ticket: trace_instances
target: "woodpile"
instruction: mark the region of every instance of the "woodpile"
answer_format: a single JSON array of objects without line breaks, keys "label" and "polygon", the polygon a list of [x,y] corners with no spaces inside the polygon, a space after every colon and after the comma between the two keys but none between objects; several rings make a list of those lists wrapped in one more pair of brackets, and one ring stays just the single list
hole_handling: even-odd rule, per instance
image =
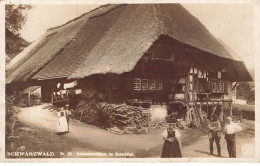
[{"label": "woodpile", "polygon": [[124,104],[117,105],[115,104],[100,103],[101,109],[103,113],[104,114],[108,115],[111,120],[113,121],[113,125],[124,127],[128,126],[139,125],[144,126],[148,126],[150,121],[150,111],[147,109],[141,107],[131,106]]},{"label": "woodpile", "polygon": [[95,100],[91,100],[87,101],[85,100],[81,100],[76,109],[73,113],[74,118],[75,118],[81,122],[82,122],[93,125],[98,126],[102,125],[100,123],[102,118],[101,114],[101,110],[100,109],[97,101]]},{"label": "woodpile", "polygon": [[[167,123],[166,123],[165,119],[158,119],[154,121],[151,121],[151,114],[149,109],[140,107],[125,105],[127,104],[109,104],[102,101],[98,100],[92,98],[88,100],[82,100],[78,105],[76,109],[73,113],[73,117],[81,122],[97,126],[106,129],[110,132],[116,134],[129,134],[133,133],[138,134],[144,134],[148,133],[150,128],[155,129],[159,129],[167,127]],[[208,124],[206,113],[201,110],[201,107],[197,106],[191,106],[193,107],[188,107],[186,113],[183,118],[177,120],[176,126],[180,129],[186,129],[190,127],[195,128],[199,127],[204,124]]]},{"label": "woodpile", "polygon": [[137,131],[140,127],[148,127],[151,119],[149,118],[151,117],[149,109],[143,108],[141,107],[131,106],[124,104],[111,104],[100,102],[96,100],[82,100],[78,105],[76,109],[73,114],[75,114],[73,116],[80,121],[89,124],[104,128],[109,128],[108,130],[113,133],[118,134],[133,133]]},{"label": "woodpile", "polygon": [[125,132],[125,131],[120,129],[117,127],[111,127],[113,128],[108,128],[107,130],[112,133],[121,135],[126,133]]}]

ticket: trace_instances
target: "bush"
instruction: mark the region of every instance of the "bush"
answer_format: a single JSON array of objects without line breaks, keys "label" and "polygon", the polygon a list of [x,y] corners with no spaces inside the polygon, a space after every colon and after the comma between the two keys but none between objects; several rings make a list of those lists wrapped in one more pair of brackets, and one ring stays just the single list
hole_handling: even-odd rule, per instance
[{"label": "bush", "polygon": [[8,136],[12,136],[14,133],[14,129],[15,123],[17,120],[17,115],[20,111],[17,106],[16,108],[14,105],[16,99],[14,95],[9,95],[11,96],[6,97],[6,135]]},{"label": "bush", "polygon": [[[245,119],[251,120],[255,120],[255,109],[254,105],[245,105],[233,104],[232,111],[233,116],[238,116],[242,115],[242,118]],[[230,108],[228,107],[224,107],[224,113],[225,115],[229,115],[229,112]]]}]

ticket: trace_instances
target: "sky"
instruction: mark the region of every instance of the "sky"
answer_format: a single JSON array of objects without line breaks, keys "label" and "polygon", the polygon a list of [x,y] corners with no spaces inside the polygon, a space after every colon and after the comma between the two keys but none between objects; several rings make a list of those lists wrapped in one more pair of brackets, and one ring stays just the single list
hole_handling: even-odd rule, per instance
[{"label": "sky", "polygon": [[[254,68],[254,52],[255,54],[254,46],[255,14],[254,9],[254,5],[248,3],[238,4],[182,4],[187,10],[201,21],[214,36],[220,39],[225,43],[239,55],[244,61],[248,69],[249,68]],[[28,18],[26,23],[21,31],[21,36],[28,41],[33,41],[43,34],[49,28],[63,24],[70,20],[99,6],[94,4],[86,4],[82,5],[33,5],[33,7],[28,13]]]}]

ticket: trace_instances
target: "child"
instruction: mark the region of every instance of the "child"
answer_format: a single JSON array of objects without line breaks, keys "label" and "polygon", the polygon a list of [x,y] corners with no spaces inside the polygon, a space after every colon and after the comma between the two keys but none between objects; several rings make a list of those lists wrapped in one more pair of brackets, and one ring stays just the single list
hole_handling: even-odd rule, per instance
[{"label": "child", "polygon": [[58,113],[58,119],[59,117],[58,122],[58,134],[62,136],[63,135],[68,132],[68,124],[67,122],[65,110],[62,108],[61,109]]}]

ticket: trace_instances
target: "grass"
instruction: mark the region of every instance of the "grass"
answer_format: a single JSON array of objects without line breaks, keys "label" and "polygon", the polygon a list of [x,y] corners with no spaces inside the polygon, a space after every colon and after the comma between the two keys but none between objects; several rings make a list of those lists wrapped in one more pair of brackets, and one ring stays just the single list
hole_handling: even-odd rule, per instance
[{"label": "grass", "polygon": [[251,105],[245,104],[246,105],[237,104],[233,104],[233,109],[236,110],[240,109],[241,110],[251,111],[254,112],[255,110],[255,105]]},{"label": "grass", "polygon": [[[246,104],[246,105],[237,104],[233,104],[232,111],[234,116],[235,115],[242,115],[243,118],[249,120],[255,120],[255,105],[250,105]],[[224,111],[227,116],[229,113],[229,109],[231,108],[227,107],[224,107]]]},{"label": "grass", "polygon": [[[60,152],[64,152],[65,153],[74,151],[74,149],[78,147],[81,149],[88,149],[90,148],[86,145],[76,140],[72,139],[68,139],[64,138],[67,136],[62,136],[62,137],[58,135],[57,134],[42,128],[38,129],[28,124],[22,123],[24,122],[17,121],[15,129],[15,135],[20,137],[20,139],[19,140],[15,142],[15,147],[18,148],[22,146],[26,146],[25,152],[52,152],[56,155],[55,156],[51,158],[60,158],[64,156],[60,156]],[[22,131],[18,129],[22,127],[27,127],[33,129],[35,129],[35,132],[32,132]],[[18,151],[20,150],[12,150],[8,147],[9,143],[7,140],[6,145],[6,152],[11,152]],[[19,158],[19,157],[15,157],[6,155],[6,158]],[[21,159],[22,158],[31,158],[33,157],[28,157],[20,156]],[[72,156],[65,156],[68,157],[74,157]]]}]

